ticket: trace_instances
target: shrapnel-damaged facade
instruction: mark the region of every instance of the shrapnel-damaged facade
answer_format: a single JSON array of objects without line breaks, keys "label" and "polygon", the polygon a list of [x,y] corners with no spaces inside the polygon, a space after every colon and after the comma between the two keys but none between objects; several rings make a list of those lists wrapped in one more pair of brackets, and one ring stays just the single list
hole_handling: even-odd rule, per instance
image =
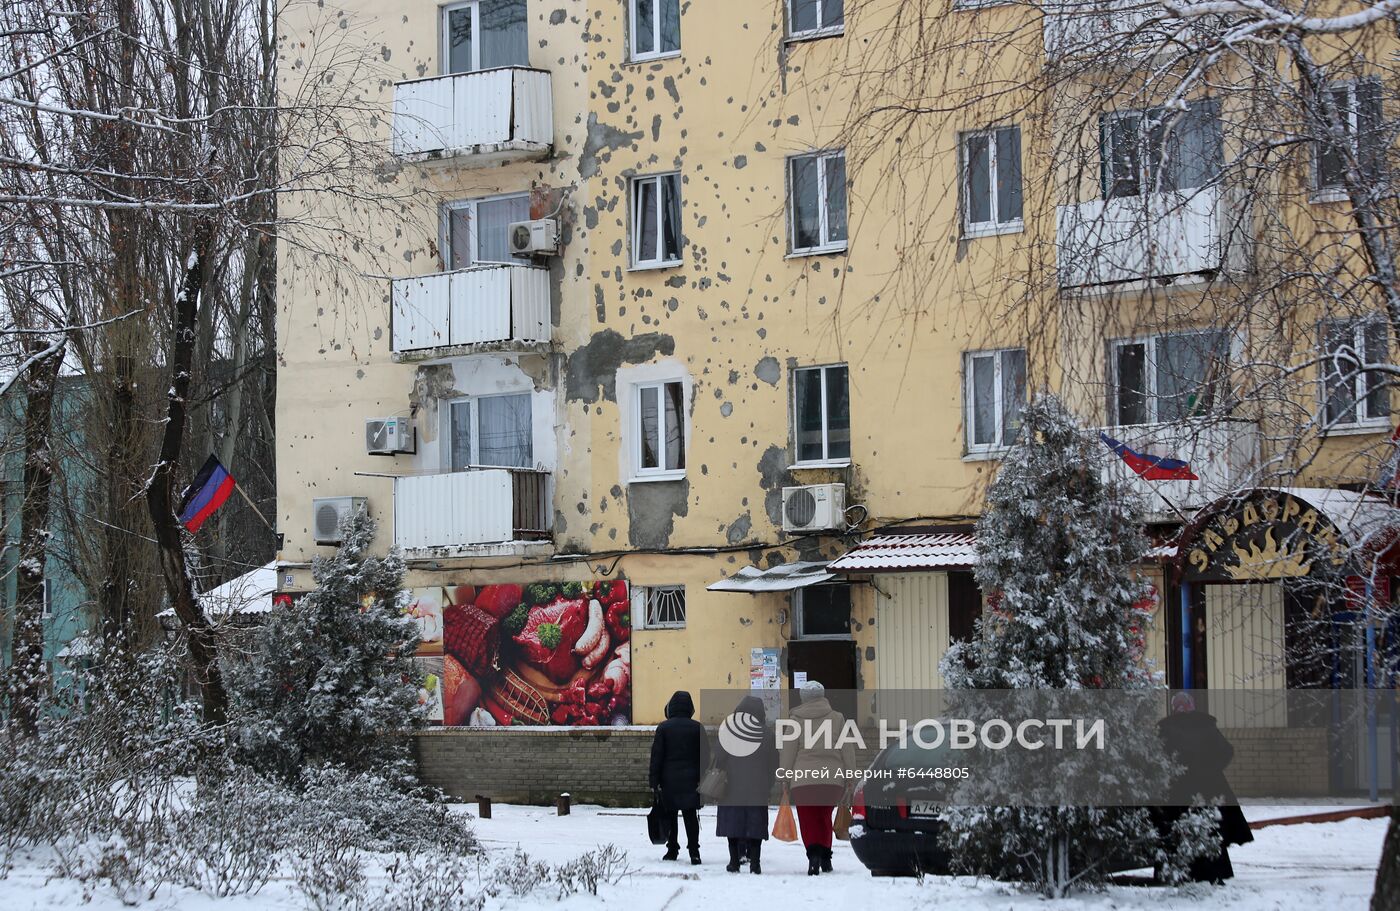
[{"label": "shrapnel-damaged facade", "polygon": [[[1164,482],[1158,490],[1207,529],[1223,495],[1259,484],[1274,453],[1257,412],[1181,430],[1216,361],[1238,352],[1244,330],[1172,326],[1122,339],[1103,329],[1078,349],[1067,317],[1030,336],[1029,321],[989,319],[973,290],[1035,265],[1004,239],[1014,234],[1059,252],[1051,280],[1090,322],[1109,299],[1206,297],[1219,271],[1242,269],[1219,214],[1229,194],[1211,192],[1158,221],[1185,239],[1164,256],[1132,253],[1134,232],[1082,250],[1087,225],[1129,196],[1116,181],[1057,206],[1031,190],[1054,165],[1016,125],[1016,110],[968,110],[965,124],[923,149],[928,181],[955,189],[937,197],[884,178],[900,145],[854,140],[850,68],[881,27],[876,12],[847,23],[841,2],[470,0],[458,3],[345,1],[289,22],[283,79],[294,80],[298,22],[310,33],[330,22],[375,44],[380,64],[362,91],[385,112],[367,126],[393,155],[383,180],[398,195],[390,205],[320,197],[307,205],[358,236],[339,271],[289,257],[283,269],[278,464],[282,587],[293,592],[310,586],[309,560],[333,545],[338,513],[363,504],[407,557],[436,720],[448,726],[655,724],[672,691],[787,686],[807,676],[848,689],[939,687],[938,664],[951,639],[969,634],[985,603],[972,578],[973,524],[985,486],[1012,438],[1027,388],[1057,388],[1089,424],[1135,447],[1189,458],[1201,480]],[[1307,562],[1255,566],[1242,586],[1215,559],[1177,563],[1178,515],[1153,500],[1158,546],[1144,566],[1159,594],[1145,655],[1177,685],[1224,688],[1284,683],[1291,599],[1281,581]],[[1323,445],[1279,495],[1289,523],[1315,508],[1340,536],[1363,525],[1340,483],[1352,453],[1385,446],[1390,407],[1361,389],[1354,433]],[[914,224],[946,224],[949,249],[911,307],[894,278],[911,262],[903,242]],[[1389,522],[1388,504],[1366,500],[1367,522]]]}]

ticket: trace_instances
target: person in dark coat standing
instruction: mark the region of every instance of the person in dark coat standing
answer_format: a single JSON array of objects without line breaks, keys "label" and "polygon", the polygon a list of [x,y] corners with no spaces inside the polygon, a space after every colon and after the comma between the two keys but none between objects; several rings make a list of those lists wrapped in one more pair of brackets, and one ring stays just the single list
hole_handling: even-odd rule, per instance
[{"label": "person in dark coat standing", "polygon": [[689,855],[692,865],[700,865],[698,808],[702,805],[698,789],[701,773],[708,765],[708,744],[704,726],[693,719],[694,705],[691,695],[685,691],[676,691],[665,708],[666,719],[656,729],[651,752],[649,783],[653,790],[660,790],[662,806],[668,813],[668,842],[664,860],[676,860],[679,854],[678,829],[675,813],[680,813],[684,820]]},{"label": "person in dark coat standing", "polygon": [[1171,700],[1171,713],[1159,722],[1159,733],[1167,753],[1182,769],[1169,785],[1170,806],[1161,808],[1158,827],[1165,837],[1177,819],[1184,815],[1194,802],[1216,805],[1220,814],[1219,832],[1221,839],[1219,855],[1200,858],[1192,862],[1190,870],[1192,880],[1220,883],[1234,875],[1227,847],[1253,842],[1252,833],[1225,775],[1225,770],[1233,760],[1234,748],[1220,731],[1215,718],[1208,713],[1197,711],[1193,697],[1187,692],[1178,692]]},{"label": "person in dark coat standing", "polygon": [[[728,839],[729,855],[728,872],[737,873],[744,858],[748,860],[750,873],[761,874],[761,845],[768,837],[768,811],[778,758],[773,733],[766,725],[766,711],[762,699],[751,695],[741,700],[734,712],[723,722],[716,752],[716,767],[726,772],[726,792],[717,809],[716,835]],[[726,747],[726,741],[736,751],[732,754]]]}]

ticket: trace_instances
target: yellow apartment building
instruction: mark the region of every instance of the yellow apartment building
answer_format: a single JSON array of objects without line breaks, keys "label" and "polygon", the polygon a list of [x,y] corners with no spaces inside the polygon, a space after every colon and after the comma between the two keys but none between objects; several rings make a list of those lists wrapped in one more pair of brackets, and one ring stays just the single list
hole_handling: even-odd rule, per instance
[{"label": "yellow apartment building", "polygon": [[[1153,208],[1163,191],[1123,149],[1148,137],[1143,111],[1114,110],[1100,166],[1067,197],[1044,100],[984,99],[896,142],[873,140],[853,66],[882,47],[889,4],[846,10],[840,0],[467,0],[463,2],[338,0],[290,23],[290,38],[333,21],[376,51],[362,96],[384,113],[363,123],[393,160],[383,177],[403,200],[377,209],[324,197],[305,204],[362,234],[336,274],[290,257],[282,270],[278,438],[280,585],[290,592],[310,586],[309,560],[334,546],[337,516],[362,504],[378,521],[382,545],[404,549],[437,721],[449,726],[652,724],[675,689],[782,688],[807,676],[850,690],[940,687],[938,664],[951,639],[969,634],[984,601],[972,578],[975,515],[1029,389],[1059,390],[1085,421],[1137,450],[1188,459],[1200,480],[1147,485],[1108,457],[1104,467],[1143,490],[1157,547],[1145,568],[1159,594],[1146,657],[1176,685],[1241,688],[1289,684],[1288,618],[1307,609],[1285,583],[1307,575],[1317,546],[1374,544],[1397,513],[1387,500],[1356,491],[1392,431],[1388,394],[1363,371],[1344,389],[1305,369],[1303,410],[1330,410],[1334,432],[1299,471],[1269,422],[1297,423],[1286,409],[1236,407],[1221,421],[1199,418],[1228,397],[1219,369],[1272,338],[1263,314],[1232,311],[1235,290],[1264,258],[1252,242],[1260,210],[1234,207],[1232,189],[1212,184],[1230,147],[1217,125],[1233,108],[1196,97],[1174,133],[1192,152],[1172,172],[1181,205]],[[1041,66],[1048,41],[1025,7],[949,10],[947,16],[984,16],[1017,36],[994,68]],[[1338,328],[1360,348],[1387,343],[1362,320]],[[917,186],[899,164],[905,154],[922,163]],[[1024,306],[998,305],[1013,284]]]}]

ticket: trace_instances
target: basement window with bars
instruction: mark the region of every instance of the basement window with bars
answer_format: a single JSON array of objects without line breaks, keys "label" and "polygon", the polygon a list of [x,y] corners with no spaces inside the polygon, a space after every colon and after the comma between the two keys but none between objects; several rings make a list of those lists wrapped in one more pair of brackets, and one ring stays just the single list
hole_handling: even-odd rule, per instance
[{"label": "basement window with bars", "polygon": [[1324,416],[1328,427],[1376,425],[1388,429],[1391,410],[1386,375],[1383,371],[1364,369],[1369,364],[1384,364],[1388,362],[1388,326],[1381,317],[1352,320],[1333,320],[1323,323],[1322,336],[1324,353],[1323,378]]},{"label": "basement window with bars", "polygon": [[664,585],[660,586],[634,586],[632,596],[633,605],[632,620],[634,627],[642,629],[684,629],[686,625],[686,606],[685,589],[683,585]]}]

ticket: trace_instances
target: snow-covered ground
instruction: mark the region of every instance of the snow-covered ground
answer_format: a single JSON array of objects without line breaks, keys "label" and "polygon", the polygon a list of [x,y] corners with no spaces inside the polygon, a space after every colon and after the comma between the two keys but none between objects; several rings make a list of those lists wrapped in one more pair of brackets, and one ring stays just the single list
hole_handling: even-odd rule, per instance
[{"label": "snow-covered ground", "polygon": [[[535,859],[557,863],[569,860],[598,845],[611,843],[628,852],[631,873],[618,885],[602,888],[598,897],[576,895],[561,903],[545,892],[529,900],[505,899],[498,907],[581,908],[616,905],[634,911],[726,911],[801,908],[836,909],[954,907],[961,909],[1044,908],[1043,900],[998,883],[959,877],[930,877],[924,880],[871,878],[845,844],[836,844],[833,874],[808,878],[801,844],[765,843],[763,876],[725,873],[725,841],[714,836],[714,810],[702,811],[702,866],[660,861],[661,850],[646,842],[644,811],[578,807],[567,817],[557,817],[552,808],[496,805],[492,819],[475,821],[475,830],[490,857],[509,856],[518,846]],[[1191,886],[1178,889],[1122,887],[1053,904],[1066,910],[1230,908],[1246,911],[1293,908],[1324,911],[1366,908],[1387,821],[1350,819],[1343,822],[1270,827],[1256,831],[1255,843],[1231,850],[1237,878],[1223,887]],[[20,864],[0,885],[0,910],[72,908],[84,902],[85,888],[69,880],[52,880],[41,856]],[[164,893],[144,908],[201,911],[305,908],[287,880],[275,880],[256,895],[216,900],[196,892]],[[1323,812],[1333,807],[1245,807],[1250,820]],[[88,890],[91,908],[101,911],[123,907],[113,894],[99,886]]]}]

